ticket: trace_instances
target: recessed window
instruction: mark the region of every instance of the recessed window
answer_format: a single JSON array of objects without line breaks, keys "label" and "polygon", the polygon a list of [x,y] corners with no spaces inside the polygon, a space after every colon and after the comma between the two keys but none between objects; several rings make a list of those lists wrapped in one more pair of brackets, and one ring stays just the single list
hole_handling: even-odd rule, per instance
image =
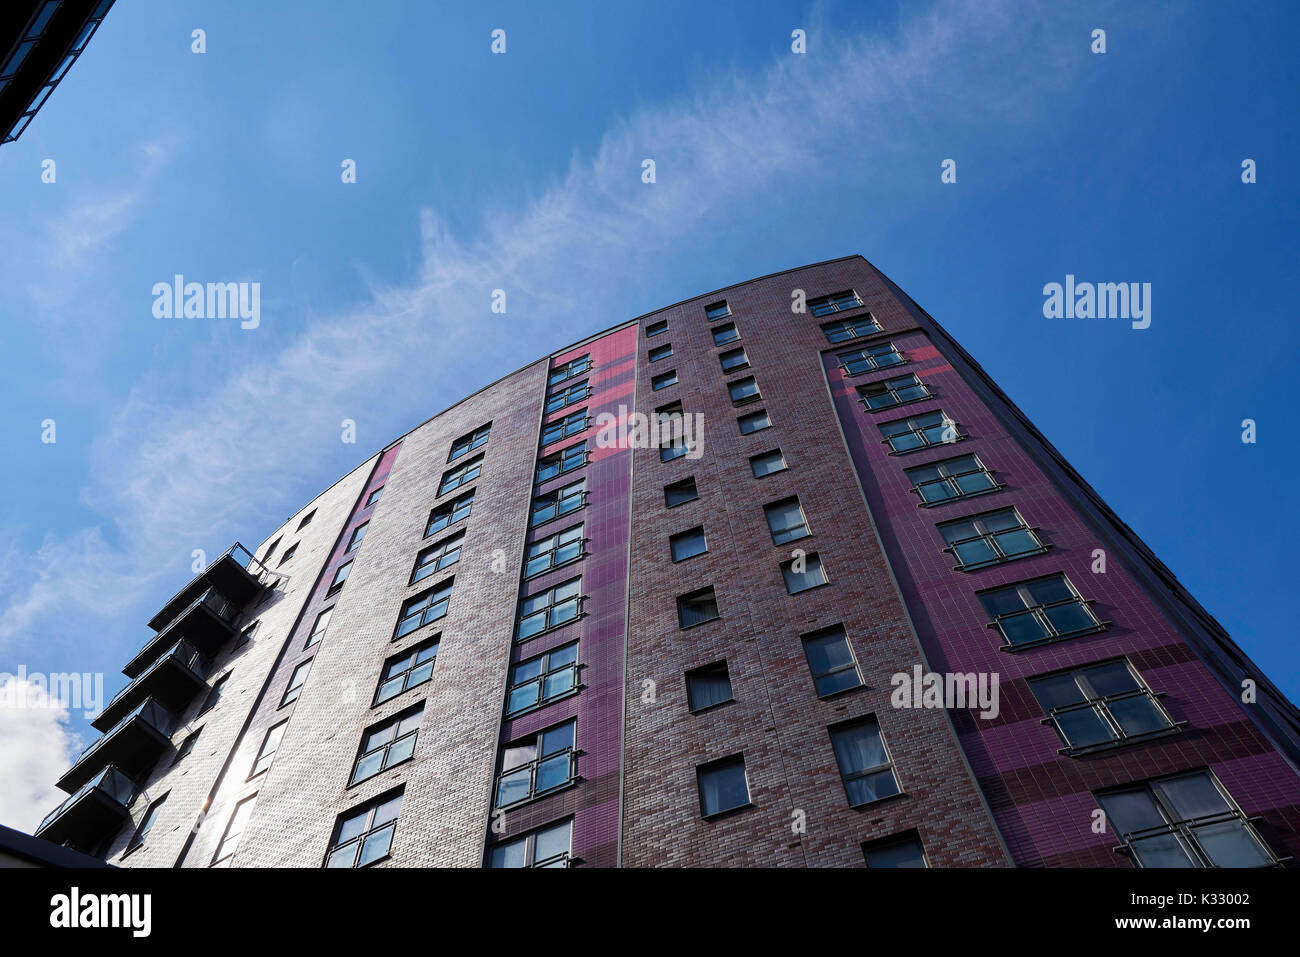
[{"label": "recessed window", "polygon": [[878,382],[858,387],[858,391],[868,410],[875,411],[931,397],[932,395],[927,385],[914,374],[907,374]]},{"label": "recessed window", "polygon": [[583,525],[579,524],[527,546],[525,554],[524,578],[530,578],[580,559],[584,553]]},{"label": "recessed window", "polygon": [[740,333],[734,323],[726,323],[712,329],[712,335],[715,346],[721,346],[740,340]]},{"label": "recessed window", "polygon": [[741,416],[737,420],[739,428],[741,434],[750,434],[770,428],[772,424],[766,410],[760,410]]},{"label": "recessed window", "polygon": [[659,443],[660,458],[662,462],[671,461],[689,454],[692,446],[687,440],[686,422],[681,401],[676,401],[655,409],[655,424],[657,428],[656,436]]},{"label": "recessed window", "polygon": [[546,590],[524,598],[520,605],[520,616],[516,631],[516,640],[524,640],[577,619],[581,613],[582,593],[582,580],[580,576]]},{"label": "recessed window", "polygon": [[470,491],[443,505],[436,507],[431,511],[424,534],[426,538],[438,533],[450,526],[469,517],[471,511],[476,489]]},{"label": "recessed window", "polygon": [[337,821],[325,863],[325,868],[350,868],[367,866],[388,856],[401,809],[402,793],[398,791],[366,803],[359,808],[341,815]]},{"label": "recessed window", "polygon": [[877,721],[872,717],[835,726],[829,729],[833,748],[850,806],[859,806],[898,794],[900,790]]},{"label": "recessed window", "polygon": [[482,471],[483,455],[480,454],[443,474],[437,494],[440,496],[456,489],[478,478]]},{"label": "recessed window", "polygon": [[1279,862],[1237,804],[1210,771],[1202,770],[1154,779],[1137,784],[1096,793],[1096,798],[1106,816],[1109,831],[1116,836],[1137,867],[1187,868],[1276,866]]},{"label": "recessed window", "polygon": [[823,324],[821,328],[828,341],[832,343],[838,343],[861,337],[868,336],[881,331],[881,327],[869,313],[856,318],[835,321]]},{"label": "recessed window", "polygon": [[731,315],[731,311],[726,301],[724,300],[705,306],[707,321],[712,322],[727,317]]},{"label": "recessed window", "polygon": [[508,683],[506,717],[514,717],[535,709],[566,696],[577,688],[578,642],[572,642],[539,656],[518,663],[512,667]]},{"label": "recessed window", "polygon": [[415,748],[425,706],[421,703],[370,728],[364,733],[359,752],[349,784],[356,784],[411,758]]},{"label": "recessed window", "polygon": [[653,391],[658,391],[670,387],[678,382],[678,378],[676,370],[670,370],[661,374],[652,377],[651,382]]},{"label": "recessed window", "polygon": [[395,638],[399,638],[446,615],[453,588],[454,578],[409,599],[403,603],[396,631]]},{"label": "recessed window", "polygon": [[435,637],[388,659],[382,671],[374,704],[378,705],[399,695],[429,680],[433,673],[440,643],[439,636]]},{"label": "recessed window", "polygon": [[788,594],[794,594],[827,584],[828,580],[823,566],[817,553],[809,553],[781,563],[781,569]]},{"label": "recessed window", "polygon": [[415,584],[455,564],[459,561],[462,544],[466,533],[462,531],[444,539],[440,542],[422,550],[418,554],[409,584]]},{"label": "recessed window", "polygon": [[702,817],[708,817],[750,805],[750,800],[743,755],[737,755],[697,767],[697,779]]},{"label": "recessed window", "polygon": [[252,812],[256,795],[241,801],[235,806],[215,852],[210,866],[219,866],[228,865],[236,850],[242,834],[246,828]]},{"label": "recessed window", "polygon": [[365,536],[369,523],[365,522],[355,528],[350,538],[344,554],[349,554],[359,548]]},{"label": "recessed window", "polygon": [[316,510],[314,509],[307,513],[300,521],[299,525],[297,526],[297,530],[300,530],[307,526],[313,520]]},{"label": "recessed window", "polygon": [[956,442],[966,437],[959,433],[957,423],[941,411],[937,411],[881,424],[879,429],[883,437],[882,441],[890,447],[892,453],[902,453]]},{"label": "recessed window", "polygon": [[557,421],[546,426],[542,433],[541,445],[545,446],[559,440],[585,431],[588,426],[587,411],[583,409],[569,414]]},{"label": "recessed window", "polygon": [[799,500],[797,496],[781,500],[764,506],[764,511],[774,544],[780,545],[809,536],[810,532]]},{"label": "recessed window", "polygon": [[277,724],[267,731],[248,777],[249,780],[268,770],[282,739],[288,724],[287,720]]},{"label": "recessed window", "polygon": [[593,367],[589,355],[585,354],[564,364],[554,367],[548,378],[548,386],[553,386],[572,378],[585,374]]},{"label": "recessed window", "polygon": [[309,659],[297,665],[292,673],[287,687],[282,697],[279,707],[283,707],[296,701],[300,695],[309,673],[313,659]]},{"label": "recessed window", "polygon": [[1030,679],[1029,686],[1058,733],[1069,754],[1079,754],[1103,747],[1125,744],[1177,728],[1172,719],[1126,660],[1122,659]]},{"label": "recessed window", "polygon": [[693,713],[702,711],[732,700],[733,696],[728,668],[725,660],[685,672],[689,711]]},{"label": "recessed window", "polygon": [[581,401],[591,395],[591,389],[587,380],[583,380],[560,389],[548,397],[545,404],[544,413],[548,415],[565,407]]},{"label": "recessed window", "polygon": [[203,714],[215,708],[221,699],[226,685],[231,677],[231,672],[227,672],[214,682],[203,705],[201,707],[198,714]]},{"label": "recessed window", "polygon": [[670,343],[650,349],[648,353],[648,361],[655,362],[667,358],[673,355],[673,349]]},{"label": "recessed window", "polygon": [[758,400],[762,397],[753,376],[728,383],[728,391],[733,405],[740,405]]},{"label": "recessed window", "polygon": [[365,503],[365,507],[368,508],[374,506],[381,498],[383,491],[383,486],[370,493]]},{"label": "recessed window", "polygon": [[665,506],[671,508],[699,499],[696,483],[693,476],[664,486]]},{"label": "recessed window", "polygon": [[680,628],[685,629],[720,618],[714,587],[710,586],[681,596],[676,599]]},{"label": "recessed window", "polygon": [[279,565],[283,565],[293,557],[297,550],[299,543],[295,542],[285,551],[280,560]]},{"label": "recessed window", "polygon": [[684,560],[706,552],[707,547],[703,525],[671,536],[669,540],[672,558],[675,562]]},{"label": "recessed window", "polygon": [[1006,647],[1019,648],[1089,633],[1099,630],[1104,626],[1065,575],[1053,576],[1020,583],[981,593],[978,597],[991,618],[991,623],[998,628],[1004,638]]},{"label": "recessed window", "polygon": [[327,592],[326,597],[334,595],[341,591],[349,576],[353,562],[349,560],[338,567]]},{"label": "recessed window", "polygon": [[571,720],[554,728],[528,736],[502,748],[495,794],[495,807],[500,808],[513,805],[553,791],[570,783],[575,776],[575,722]]},{"label": "recessed window", "polygon": [[587,444],[585,440],[563,450],[541,458],[538,463],[535,481],[539,484],[548,481],[568,472],[582,467],[587,464]]},{"label": "recessed window", "polygon": [[861,298],[852,290],[847,290],[809,300],[807,305],[814,318],[859,307],[863,305]]},{"label": "recessed window", "polygon": [[913,484],[911,491],[915,492],[925,505],[936,505],[997,490],[1001,488],[978,457],[973,454],[945,460],[905,470],[907,477]]},{"label": "recessed window", "polygon": [[787,466],[781,451],[778,449],[752,456],[749,460],[754,478],[761,478],[771,474],[785,470]]},{"label": "recessed window", "polygon": [[835,625],[802,636],[802,641],[817,695],[824,697],[862,686],[863,682],[853,653],[842,625]]},{"label": "recessed window", "polygon": [[171,764],[174,767],[179,764],[194,750],[202,730],[201,727],[186,736],[178,747],[176,755]]},{"label": "recessed window", "polygon": [[938,529],[949,547],[943,550],[952,553],[957,560],[959,570],[968,571],[1044,552],[1047,548],[1013,507],[939,525]]},{"label": "recessed window", "polygon": [[534,527],[577,510],[585,505],[585,479],[578,480],[546,494],[533,498],[530,525]]},{"label": "recessed window", "polygon": [[168,796],[168,792],[152,802],[149,806],[129,842],[126,851],[131,851],[143,845],[149,833],[155,824],[161,812],[162,807]]},{"label": "recessed window", "polygon": [[903,364],[906,360],[891,341],[868,346],[852,352],[838,354],[836,358],[847,375],[861,374]]},{"label": "recessed window", "polygon": [[916,831],[906,833],[867,843],[862,846],[868,868],[928,868],[928,864],[922,843]]},{"label": "recessed window", "polygon": [[256,621],[241,630],[234,647],[237,649],[252,641],[260,625],[260,621]]},{"label": "recessed window", "polygon": [[515,839],[494,846],[489,850],[487,867],[492,868],[566,868],[571,866],[572,858],[571,844],[572,818],[541,828]]},{"label": "recessed window", "polygon": [[486,444],[490,436],[491,422],[453,441],[447,462],[453,461]]},{"label": "recessed window", "polygon": [[269,546],[261,560],[264,563],[268,562],[275,552],[279,544],[282,539],[278,536]]},{"label": "recessed window", "polygon": [[647,337],[652,337],[666,332],[669,328],[669,324],[667,320],[662,320],[650,324],[645,327],[645,332]]},{"label": "recessed window", "polygon": [[719,354],[721,370],[725,373],[736,371],[749,367],[749,362],[744,348],[737,348]]},{"label": "recessed window", "polygon": [[314,623],[304,647],[309,647],[319,642],[323,636],[325,632],[332,614],[333,608],[332,607],[319,613]]}]

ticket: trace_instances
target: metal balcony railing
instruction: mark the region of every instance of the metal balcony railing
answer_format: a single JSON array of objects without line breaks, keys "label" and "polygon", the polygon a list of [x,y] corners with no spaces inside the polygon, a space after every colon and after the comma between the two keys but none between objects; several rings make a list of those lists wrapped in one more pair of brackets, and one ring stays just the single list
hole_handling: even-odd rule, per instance
[{"label": "metal balcony railing", "polygon": [[212,669],[212,660],[185,638],[177,641],[134,679],[115,694],[92,724],[101,731],[111,728],[121,716],[122,706],[133,698],[147,696],[156,698],[167,708],[175,712],[181,712],[203,686]]},{"label": "metal balcony railing", "polygon": [[78,789],[105,766],[113,764],[129,776],[136,776],[152,767],[165,748],[169,747],[171,736],[180,723],[175,715],[156,701],[153,697],[148,697],[101,737],[83,750],[71,767],[58,781],[58,786],[70,793]]},{"label": "metal balcony railing", "polygon": [[121,806],[121,812],[125,816],[136,794],[137,786],[133,781],[113,765],[108,765],[95,775],[42,820],[35,833],[36,837],[41,837],[82,799],[93,791],[97,791]]},{"label": "metal balcony railing", "polygon": [[167,623],[175,620],[182,609],[188,606],[203,593],[214,587],[229,601],[242,606],[268,583],[271,573],[242,544],[236,543],[209,564],[169,600],[149,622],[149,626],[161,632]]}]

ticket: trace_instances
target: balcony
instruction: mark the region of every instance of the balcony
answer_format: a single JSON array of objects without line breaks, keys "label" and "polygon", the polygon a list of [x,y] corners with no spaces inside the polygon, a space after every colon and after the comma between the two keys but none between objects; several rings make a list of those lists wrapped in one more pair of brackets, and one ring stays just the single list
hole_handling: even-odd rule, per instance
[{"label": "balcony", "polygon": [[129,807],[136,794],[136,784],[113,765],[108,765],[96,774],[43,820],[35,833],[37,837],[91,853],[108,838],[112,836],[130,817]]},{"label": "balcony", "polygon": [[90,724],[99,731],[108,731],[147,697],[152,697],[172,713],[181,714],[206,686],[206,680],[211,668],[211,659],[203,654],[189,641],[181,639],[115,695],[100,714]]},{"label": "balcony", "polygon": [[147,624],[158,632],[176,619],[178,615],[210,589],[215,589],[228,600],[237,606],[242,606],[262,589],[269,574],[247,549],[236,543],[208,566],[166,603],[163,607]]},{"label": "balcony", "polygon": [[231,600],[215,587],[202,593],[192,602],[180,610],[176,617],[147,641],[123,669],[124,674],[133,679],[140,677],[166,650],[183,638],[203,654],[212,656],[234,633],[233,623],[241,608],[241,604]]},{"label": "balcony", "polygon": [[55,783],[67,793],[74,793],[105,768],[112,765],[132,779],[142,779],[164,753],[172,747],[171,736],[178,723],[175,716],[152,698],[146,698],[142,703],[99,739],[83,750],[71,768]]}]

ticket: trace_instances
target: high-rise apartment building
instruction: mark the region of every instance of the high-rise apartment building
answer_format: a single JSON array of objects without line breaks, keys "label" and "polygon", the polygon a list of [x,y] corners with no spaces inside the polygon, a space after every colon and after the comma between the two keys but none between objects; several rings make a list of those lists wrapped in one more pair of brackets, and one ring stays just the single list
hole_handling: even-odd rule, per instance
[{"label": "high-rise apartment building", "polygon": [[735,865],[878,866],[1271,866],[1300,854],[1300,720],[1294,708],[947,333],[865,259],[850,257],[764,277],[664,308],[563,349],[480,390],[395,441],[307,504],[252,553],[237,545],[187,584],[149,621],[154,633],[123,670],[130,681],[94,723],[104,733],[58,782],[71,796],[37,832],[123,866],[575,866]]}]

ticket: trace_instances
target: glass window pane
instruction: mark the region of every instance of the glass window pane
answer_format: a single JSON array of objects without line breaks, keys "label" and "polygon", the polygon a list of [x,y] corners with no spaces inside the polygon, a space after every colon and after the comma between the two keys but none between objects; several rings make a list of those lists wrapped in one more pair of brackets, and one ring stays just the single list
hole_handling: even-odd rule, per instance
[{"label": "glass window pane", "polygon": [[564,725],[546,732],[542,735],[542,743],[541,754],[545,756],[550,755],[562,750],[573,747],[575,724],[571,721]]},{"label": "glass window pane", "polygon": [[1164,801],[1171,807],[1179,819],[1186,820],[1222,813],[1231,810],[1207,773],[1197,773],[1164,780],[1154,785]]},{"label": "glass window pane", "polygon": [[842,776],[846,777],[854,773],[887,763],[884,748],[875,721],[838,729],[832,732],[833,747]]},{"label": "glass window pane", "polygon": [[1070,747],[1082,748],[1115,740],[1117,736],[1094,708],[1083,708],[1057,714],[1057,721]]},{"label": "glass window pane", "polygon": [[569,779],[569,773],[571,756],[567,753],[545,759],[539,763],[537,771],[537,789],[539,793],[565,784]]},{"label": "glass window pane", "polygon": [[1167,728],[1171,725],[1154,701],[1145,694],[1115,701],[1108,702],[1108,707],[1113,717],[1127,735],[1134,736]]},{"label": "glass window pane", "polygon": [[858,805],[897,794],[899,790],[891,770],[886,769],[880,772],[856,778],[846,782],[846,791],[850,805]]},{"label": "glass window pane", "polygon": [[1062,635],[1085,629],[1096,627],[1097,623],[1086,605],[1076,602],[1043,610],[1045,615],[1055,629],[1057,633]]},{"label": "glass window pane", "polygon": [[383,857],[388,853],[395,827],[390,825],[366,838],[363,844],[361,854],[357,864],[358,868],[369,863]]},{"label": "glass window pane", "polygon": [[1106,697],[1130,691],[1138,690],[1140,686],[1125,661],[1115,661],[1083,669],[1084,677],[1092,686],[1097,696]]},{"label": "glass window pane", "polygon": [[492,848],[489,866],[493,868],[522,868],[526,866],[526,839],[520,839]]},{"label": "glass window pane", "polygon": [[535,841],[534,861],[542,861],[561,854],[566,854],[570,851],[571,843],[571,822],[566,822],[559,825],[546,828],[538,831]]},{"label": "glass window pane", "polygon": [[1240,821],[1227,821],[1195,828],[1193,833],[1205,854],[1216,867],[1258,867],[1267,866],[1273,862],[1246,825]]},{"label": "glass window pane", "polygon": [[547,700],[574,688],[575,680],[574,670],[569,666],[560,671],[549,674],[544,681],[543,695]]},{"label": "glass window pane", "polygon": [[505,806],[528,797],[530,793],[530,768],[523,769],[503,776],[499,781],[496,802],[497,806]]},{"label": "glass window pane", "polygon": [[1133,841],[1130,846],[1143,867],[1177,868],[1191,868],[1196,866],[1195,862],[1179,837],[1172,834],[1162,834]]},{"label": "glass window pane", "polygon": [[1153,827],[1163,826],[1167,823],[1159,810],[1153,797],[1145,788],[1108,793],[1097,798],[1109,821],[1111,830],[1119,836]]},{"label": "glass window pane", "polygon": [[507,706],[507,710],[512,713],[531,707],[537,703],[540,685],[539,681],[532,681],[511,690]]}]

